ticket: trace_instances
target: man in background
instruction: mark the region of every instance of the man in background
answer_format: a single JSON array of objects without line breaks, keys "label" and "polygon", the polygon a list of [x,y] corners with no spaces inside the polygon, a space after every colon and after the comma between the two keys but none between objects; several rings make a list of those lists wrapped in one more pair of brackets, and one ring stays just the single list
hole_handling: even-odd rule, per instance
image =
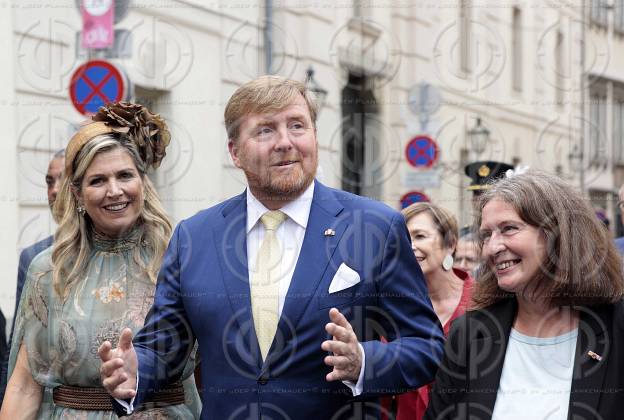
[{"label": "man in background", "polygon": [[[53,234],[42,240],[26,248],[21,252],[19,261],[18,272],[15,309],[13,319],[13,325],[16,316],[19,303],[29,265],[35,256],[53,244]],[[65,162],[64,149],[55,154],[49,163],[45,179],[47,190],[48,203],[51,211],[60,186],[61,177]],[[11,330],[11,336],[13,331],[13,326]]]},{"label": "man in background", "polygon": [[[22,292],[29,266],[35,256],[52,245],[53,241],[53,234],[24,249],[20,254],[18,270],[16,293],[15,307],[8,344],[5,337],[5,319],[0,312],[0,355],[2,362],[0,373],[0,397],[3,399],[7,381],[7,374],[8,360],[14,327]],[[65,153],[64,149],[54,154],[48,166],[45,178],[49,208],[52,210],[60,185],[61,178],[65,162]]]},{"label": "man in background", "polygon": [[476,270],[480,263],[480,254],[476,236],[471,232],[464,232],[459,238],[456,249],[453,267],[465,271],[474,276]]},{"label": "man in background", "polygon": [[[478,204],[478,200],[482,193],[490,189],[492,184],[504,177],[509,170],[513,170],[514,166],[503,162],[493,161],[477,161],[467,164],[464,168],[465,175],[470,178],[470,184],[466,189],[472,193],[473,212]],[[468,272],[472,277],[476,279],[476,273],[480,260],[480,252],[477,245],[478,239],[473,232],[477,232],[478,228],[470,225],[467,225],[460,230],[460,235],[457,246],[453,267]]]}]

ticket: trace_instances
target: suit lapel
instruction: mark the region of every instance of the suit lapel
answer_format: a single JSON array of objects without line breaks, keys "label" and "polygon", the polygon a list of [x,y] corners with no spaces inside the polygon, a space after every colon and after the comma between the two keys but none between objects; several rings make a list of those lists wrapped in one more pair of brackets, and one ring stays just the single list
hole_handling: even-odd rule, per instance
[{"label": "suit lapel", "polygon": [[[468,335],[472,337],[467,361],[468,365],[468,375],[477,378],[470,381],[470,400],[492,411],[496,400],[511,328],[517,309],[515,298],[512,302],[490,309],[483,319],[472,321]],[[611,320],[605,308],[591,310],[587,308],[578,308],[581,312],[571,389],[568,419],[585,417],[589,409],[597,409],[601,392],[595,392],[602,389],[608,367],[609,331]],[[590,350],[602,357],[602,361],[595,360],[587,354]],[[480,334],[476,329],[487,331],[487,334]]]},{"label": "suit lapel", "polygon": [[[295,329],[307,307],[312,299],[338,243],[347,226],[346,222],[340,223],[337,217],[343,209],[342,205],[337,201],[329,189],[316,181],[314,195],[303,243],[285,300],[283,309],[278,326],[278,333],[272,347],[284,349],[287,342],[293,337]],[[328,229],[333,229],[336,234],[327,236],[323,233]],[[285,340],[279,344],[277,340]]]},{"label": "suit lapel", "polygon": [[246,193],[242,193],[228,202],[224,207],[221,213],[223,217],[214,229],[214,240],[217,257],[222,269],[222,278],[232,310],[233,315],[238,327],[246,349],[250,352],[251,357],[255,358],[259,369],[261,365],[261,360],[259,347],[252,318],[247,257],[247,237],[246,232],[247,216]]},{"label": "suit lapel", "polygon": [[[603,384],[608,367],[608,354],[611,350],[609,345],[611,320],[606,308],[587,308],[579,307],[581,315],[579,323],[577,343],[572,381],[568,418],[582,418],[587,415],[588,409],[597,409],[601,393],[595,391],[603,389]],[[589,355],[590,351],[603,358],[601,360],[597,360]]]},{"label": "suit lapel", "polygon": [[[285,300],[275,339],[266,362],[274,361],[278,354],[272,354],[274,348],[286,350],[286,345],[293,337],[296,326],[312,299],[338,243],[348,224],[344,222],[340,223],[337,217],[344,208],[335,198],[329,189],[316,181],[314,195],[302,247]],[[247,253],[246,225],[247,219],[246,192],[228,201],[221,212],[223,219],[215,228],[213,233],[217,257],[221,264],[223,281],[233,313],[245,345],[256,359],[258,368],[262,368],[262,362],[252,317],[250,295]],[[324,233],[329,227],[335,231],[334,236],[325,236]]]},{"label": "suit lapel", "polygon": [[517,304],[515,298],[499,304],[487,310],[480,311],[479,318],[470,321],[468,335],[471,340],[469,347],[467,371],[470,388],[470,400],[488,409],[492,414],[496,399],[508,344],[511,329],[517,310]]}]

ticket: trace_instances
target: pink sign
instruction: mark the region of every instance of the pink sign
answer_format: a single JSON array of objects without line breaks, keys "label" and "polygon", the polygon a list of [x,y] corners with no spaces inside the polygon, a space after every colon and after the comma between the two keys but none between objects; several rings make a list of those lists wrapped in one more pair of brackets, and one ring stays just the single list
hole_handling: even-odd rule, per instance
[{"label": "pink sign", "polygon": [[113,46],[114,34],[113,26],[114,20],[114,0],[81,0],[81,8],[83,24],[82,37],[82,47],[86,49],[92,49],[107,48]]}]

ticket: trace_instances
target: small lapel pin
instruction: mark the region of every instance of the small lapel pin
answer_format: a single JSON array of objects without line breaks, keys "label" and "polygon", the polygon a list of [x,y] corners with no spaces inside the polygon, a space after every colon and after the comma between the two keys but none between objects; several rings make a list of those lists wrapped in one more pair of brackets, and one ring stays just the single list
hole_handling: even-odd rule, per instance
[{"label": "small lapel pin", "polygon": [[324,236],[335,236],[335,231],[332,229],[326,229],[324,232]]},{"label": "small lapel pin", "polygon": [[602,361],[602,356],[590,350],[590,351],[587,352],[587,355],[591,358],[598,361]]}]

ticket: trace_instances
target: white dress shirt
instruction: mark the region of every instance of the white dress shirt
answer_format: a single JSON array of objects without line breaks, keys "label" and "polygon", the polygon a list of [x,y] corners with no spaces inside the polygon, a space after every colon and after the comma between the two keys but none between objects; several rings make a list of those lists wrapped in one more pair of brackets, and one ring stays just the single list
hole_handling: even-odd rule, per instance
[{"label": "white dress shirt", "polygon": [[[299,198],[286,204],[280,210],[288,216],[276,231],[277,238],[283,250],[280,273],[282,273],[279,285],[279,300],[278,315],[281,316],[286,296],[300,253],[308,221],[314,190],[314,183],[312,183]],[[269,210],[260,202],[256,199],[248,188],[246,192],[247,208],[247,224],[246,228],[247,242],[247,256],[249,279],[252,279],[255,272],[257,255],[260,247],[264,239],[265,231],[264,225],[260,222],[260,218]]]},{"label": "white dress shirt", "polygon": [[[278,315],[281,316],[285,300],[294,272],[302,246],[310,213],[314,192],[314,181],[296,200],[286,204],[279,210],[286,214],[287,218],[277,229],[276,236],[284,252],[281,263],[281,275],[279,287],[278,305]],[[265,230],[263,225],[260,221],[261,216],[270,210],[254,197],[248,187],[246,191],[247,211],[247,251],[249,279],[253,278],[254,271],[256,266],[256,258],[260,247],[264,238]],[[365,355],[363,347],[359,344],[360,352],[362,356],[362,364],[357,384],[350,381],[343,381],[351,390],[354,396],[360,395],[363,390],[363,378]]]}]

